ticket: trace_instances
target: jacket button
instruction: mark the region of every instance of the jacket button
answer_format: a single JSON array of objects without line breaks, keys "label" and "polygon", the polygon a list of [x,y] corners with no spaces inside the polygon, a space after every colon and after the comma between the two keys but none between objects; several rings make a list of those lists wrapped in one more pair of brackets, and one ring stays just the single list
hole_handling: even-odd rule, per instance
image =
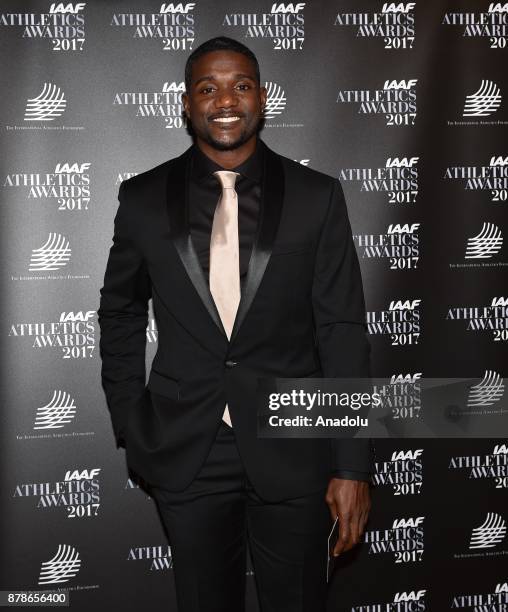
[{"label": "jacket button", "polygon": [[228,359],[225,363],[225,366],[228,368],[232,368],[236,366],[237,364],[237,362],[229,360]]}]

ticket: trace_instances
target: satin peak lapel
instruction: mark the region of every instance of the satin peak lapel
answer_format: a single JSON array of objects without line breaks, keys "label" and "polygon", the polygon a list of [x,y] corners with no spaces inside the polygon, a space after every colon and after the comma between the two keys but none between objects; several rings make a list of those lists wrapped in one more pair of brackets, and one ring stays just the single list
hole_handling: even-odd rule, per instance
[{"label": "satin peak lapel", "polygon": [[[235,339],[255,296],[271,256],[273,243],[277,233],[282,209],[284,193],[284,169],[280,157],[263,144],[265,148],[263,180],[261,191],[260,214],[244,286],[231,336],[230,343]],[[167,198],[170,227],[170,237],[177,251],[189,277],[215,325],[227,340],[227,336],[207,281],[192,242],[189,225],[189,200],[188,191],[191,167],[191,150],[189,147],[172,165],[168,173],[167,188]]]},{"label": "satin peak lapel", "polygon": [[264,144],[264,164],[263,181],[261,190],[260,215],[251,255],[249,262],[246,278],[232,332],[230,342],[234,341],[250,307],[260,284],[271,256],[273,244],[278,230],[284,195],[284,170],[280,157]]},{"label": "satin peak lapel", "polygon": [[172,164],[167,180],[167,200],[170,225],[170,237],[177,251],[189,277],[211,318],[227,340],[227,335],[225,331],[218,311],[210,291],[209,286],[191,239],[189,224],[189,198],[188,193],[191,165],[191,149],[189,148]]}]

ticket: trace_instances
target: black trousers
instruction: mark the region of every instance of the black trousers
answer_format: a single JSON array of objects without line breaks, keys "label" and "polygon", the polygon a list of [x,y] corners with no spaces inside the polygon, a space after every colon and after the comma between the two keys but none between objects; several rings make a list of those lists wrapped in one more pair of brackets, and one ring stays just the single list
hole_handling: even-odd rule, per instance
[{"label": "black trousers", "polygon": [[262,612],[325,612],[327,586],[326,582],[327,538],[332,525],[324,490],[307,496],[275,503],[267,503],[256,494],[246,475],[238,451],[233,430],[222,422],[208,457],[200,472],[188,488],[181,492],[173,493],[161,488],[151,487],[150,494],[156,502],[171,546],[179,612],[242,612],[245,608],[246,564],[247,538],[250,548],[258,596]]}]

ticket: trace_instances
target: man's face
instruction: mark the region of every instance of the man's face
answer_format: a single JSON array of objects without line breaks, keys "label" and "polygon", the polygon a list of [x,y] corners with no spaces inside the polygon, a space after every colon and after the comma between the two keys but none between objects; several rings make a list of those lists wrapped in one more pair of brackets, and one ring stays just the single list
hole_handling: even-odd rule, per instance
[{"label": "man's face", "polygon": [[190,90],[183,94],[182,99],[186,115],[190,121],[196,136],[217,150],[234,150],[250,140],[257,132],[266,100],[266,89],[258,84],[253,63],[241,53],[230,51],[213,51],[202,56],[193,64]]}]

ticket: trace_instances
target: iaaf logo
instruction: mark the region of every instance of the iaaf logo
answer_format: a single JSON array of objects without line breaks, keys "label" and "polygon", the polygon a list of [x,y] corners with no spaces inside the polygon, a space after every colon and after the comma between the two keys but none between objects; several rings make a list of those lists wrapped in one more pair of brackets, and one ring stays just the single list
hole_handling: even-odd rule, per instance
[{"label": "iaaf logo", "polygon": [[225,28],[242,28],[241,36],[245,38],[271,39],[273,45],[273,49],[282,51],[291,50],[302,50],[305,39],[305,21],[304,14],[305,2],[295,3],[280,3],[276,2],[271,5],[270,13],[244,13],[234,12],[225,14],[221,24]]},{"label": "iaaf logo", "polygon": [[[398,592],[394,595],[393,601],[363,604],[351,607],[351,612],[380,612],[380,610],[388,610],[395,609],[401,612],[413,612],[417,610],[420,612],[425,612],[425,603],[424,599],[426,594],[426,589],[419,589],[421,590]],[[416,602],[416,606],[412,605]]]},{"label": "iaaf logo", "polygon": [[391,301],[387,310],[377,311],[368,311],[366,317],[369,334],[376,335],[384,335],[389,336],[392,346],[417,345],[420,334],[420,322],[421,314],[420,307],[422,299],[415,299],[413,300],[401,300]]},{"label": "iaaf logo", "polygon": [[60,544],[56,553],[50,560],[42,562],[39,577],[38,584],[54,584],[67,582],[76,576],[81,567],[81,561],[79,553],[73,546],[66,544]]},{"label": "iaaf logo", "polygon": [[421,299],[416,299],[412,300],[405,300],[391,301],[389,306],[389,310],[415,310],[421,304]]},{"label": "iaaf logo", "polygon": [[26,106],[24,120],[27,121],[52,121],[63,114],[66,109],[67,102],[63,91],[56,85],[49,82],[46,82],[38,96],[32,98],[28,98]]},{"label": "iaaf logo", "polygon": [[363,538],[364,543],[368,546],[368,554],[374,554],[393,553],[395,563],[419,562],[423,560],[424,546],[424,516],[394,519],[391,528],[370,530],[366,531]]},{"label": "iaaf logo", "polygon": [[77,3],[74,5],[71,3],[52,3],[50,6],[50,13],[69,13],[76,14],[80,11],[85,9],[86,3]]},{"label": "iaaf logo", "polygon": [[458,180],[464,181],[464,190],[486,190],[491,192],[491,201],[496,202],[506,202],[508,199],[508,156],[500,156],[491,156],[487,165],[481,166],[452,166],[447,168],[444,177],[445,179]]},{"label": "iaaf logo", "polygon": [[499,373],[492,370],[485,370],[485,373],[481,381],[477,384],[470,387],[467,403],[467,407],[473,407],[492,406],[502,398],[505,390],[503,380]]},{"label": "iaaf logo", "polygon": [[488,331],[492,332],[494,341],[508,341],[508,298],[504,297],[494,297],[489,306],[462,306],[449,308],[446,316],[446,320],[456,321],[463,320],[467,322],[466,331],[483,332]]},{"label": "iaaf logo", "polygon": [[120,12],[113,15],[110,25],[114,27],[128,28],[132,30],[132,37],[136,39],[160,39],[164,51],[192,51],[195,38],[195,29],[196,21],[194,11],[197,3],[162,3],[158,13],[142,13]]},{"label": "iaaf logo", "polygon": [[503,239],[501,231],[497,226],[489,222],[484,222],[481,231],[474,237],[468,239],[465,255],[465,259],[487,259],[499,253],[503,244]]},{"label": "iaaf logo", "polygon": [[26,12],[20,13],[10,12],[0,14],[0,26],[15,27],[22,27],[21,35],[22,39],[43,39],[50,40],[52,51],[60,52],[71,51],[83,51],[85,40],[85,20],[83,12],[86,3],[51,3],[48,13],[32,13]]},{"label": "iaaf logo", "polygon": [[65,474],[64,481],[74,480],[84,480],[82,479],[90,480],[100,475],[101,468],[93,468],[89,470],[85,469],[81,471],[77,470],[68,470]]},{"label": "iaaf logo", "polygon": [[469,548],[474,549],[492,548],[496,546],[504,540],[506,533],[506,522],[501,515],[493,512],[488,512],[484,521],[479,527],[473,528],[470,541]]},{"label": "iaaf logo", "polygon": [[417,372],[413,374],[407,373],[409,374],[402,374],[392,375],[390,380],[390,384],[394,385],[401,384],[406,385],[404,384],[409,384],[413,385],[422,378],[422,372]]},{"label": "iaaf logo", "polygon": [[354,234],[353,238],[362,259],[389,259],[389,269],[393,270],[404,269],[416,269],[419,258],[419,237],[418,230],[421,223],[415,223],[411,224],[390,224],[384,234]]},{"label": "iaaf logo", "polygon": [[372,168],[348,168],[339,170],[339,180],[347,182],[357,182],[360,186],[360,192],[387,192],[389,204],[415,204],[418,193],[418,168],[419,156],[411,157],[388,157],[384,167]]},{"label": "iaaf logo", "polygon": [[94,319],[95,311],[62,312],[58,321],[24,322],[11,324],[8,336],[12,338],[31,338],[31,348],[36,349],[60,349],[63,359],[92,358],[94,354],[96,329]]},{"label": "iaaf logo", "polygon": [[161,7],[159,12],[162,14],[167,13],[178,13],[187,14],[195,9],[196,3],[162,3]]},{"label": "iaaf logo", "polygon": [[409,449],[405,450],[393,451],[390,458],[385,461],[376,461],[376,471],[373,477],[375,486],[391,486],[394,496],[409,495],[417,495],[421,493],[423,482],[423,455],[424,449]]},{"label": "iaaf logo", "polygon": [[505,612],[508,602],[508,582],[496,584],[493,592],[485,593],[478,593],[455,595],[452,600],[451,609],[457,609],[466,608],[469,610],[473,609],[478,612],[484,611],[495,612]]},{"label": "iaaf logo", "polygon": [[412,49],[415,38],[415,1],[406,3],[384,3],[380,11],[369,13],[362,11],[337,14],[334,22],[334,26],[354,26],[357,38],[379,37],[383,39],[385,49]]},{"label": "iaaf logo", "polygon": [[72,312],[74,311],[65,312],[65,311],[61,313],[59,321],[61,322],[80,321],[89,321],[97,315],[96,311],[80,311]]},{"label": "iaaf logo", "polygon": [[468,8],[466,12],[456,12],[446,13],[443,19],[442,23],[446,25],[458,26],[462,26],[462,36],[467,37],[485,37],[489,39],[491,49],[503,49],[507,47],[508,33],[508,3],[494,3],[490,2],[486,11],[475,13]]},{"label": "iaaf logo", "polygon": [[448,469],[462,469],[467,470],[467,475],[468,481],[482,479],[493,479],[495,488],[500,489],[508,489],[508,446],[505,444],[496,444],[490,453],[483,455],[468,455],[451,457]]},{"label": "iaaf logo", "polygon": [[475,93],[466,96],[466,99],[463,112],[463,117],[482,117],[489,116],[500,108],[502,98],[499,87],[493,82],[489,80],[482,80],[480,87]]},{"label": "iaaf logo", "polygon": [[183,128],[186,124],[186,119],[184,114],[181,96],[185,89],[185,84],[182,82],[164,82],[160,91],[156,92],[126,92],[116,93],[113,102],[113,106],[134,106],[136,110],[135,116],[139,118],[162,118],[166,128]]},{"label": "iaaf logo", "polygon": [[91,176],[90,172],[92,164],[88,162],[57,162],[53,172],[16,172],[7,175],[3,183],[3,187],[8,188],[23,189],[26,193],[26,199],[31,200],[57,199],[58,211],[83,211],[89,209],[91,190]]},{"label": "iaaf logo", "polygon": [[416,95],[416,89],[417,79],[404,79],[400,80],[386,80],[382,89],[374,90],[339,90],[336,101],[338,103],[353,103],[358,105],[358,114],[371,114],[384,115],[387,126],[414,125],[417,112]]},{"label": "iaaf logo", "polygon": [[75,401],[68,392],[61,390],[54,390],[51,399],[44,405],[37,408],[35,423],[33,429],[38,430],[58,429],[62,428],[73,420],[76,414],[76,410]]}]

